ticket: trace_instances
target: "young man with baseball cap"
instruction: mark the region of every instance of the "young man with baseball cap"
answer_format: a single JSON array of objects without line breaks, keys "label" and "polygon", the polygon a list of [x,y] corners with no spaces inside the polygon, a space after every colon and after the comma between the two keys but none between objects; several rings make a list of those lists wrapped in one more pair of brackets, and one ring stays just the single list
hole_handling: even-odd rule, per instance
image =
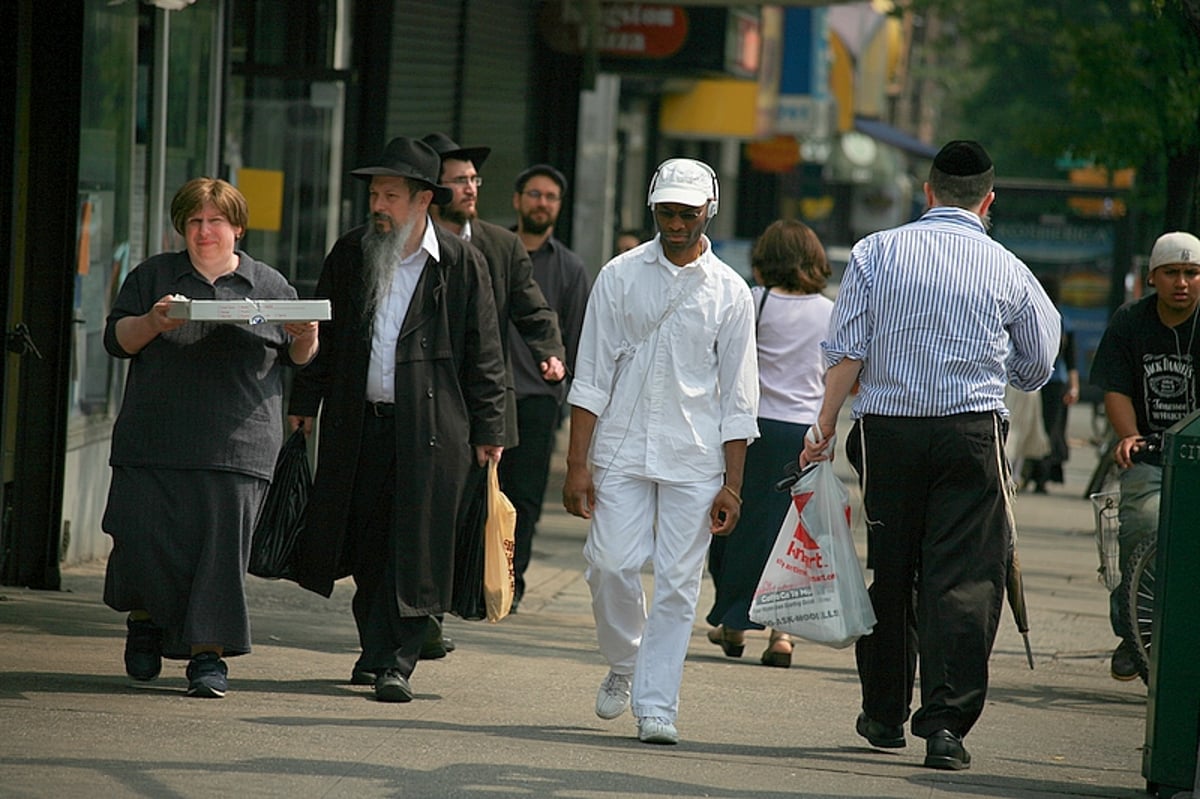
[{"label": "young man with baseball cap", "polygon": [[[659,744],[677,744],[676,716],[685,655],[692,630],[710,536],[731,533],[740,515],[743,466],[748,443],[757,437],[758,380],[752,296],[744,279],[714,255],[704,229],[719,207],[718,180],[708,164],[678,157],[658,166],[647,197],[660,233],[654,239],[613,258],[598,275],[587,305],[569,403],[573,406],[563,503],[571,514],[592,520],[584,550],[599,647],[610,668],[596,696],[595,713],[606,720],[618,717],[631,705],[640,741]],[[654,591],[648,611],[641,581],[642,565],[653,563]]]},{"label": "young man with baseball cap", "polygon": [[[1104,391],[1105,413],[1119,439],[1112,456],[1120,467],[1121,495],[1119,507],[1119,561],[1122,568],[1140,541],[1157,531],[1162,475],[1161,453],[1145,448],[1145,436],[1162,432],[1199,407],[1197,365],[1200,361],[1200,339],[1196,334],[1198,302],[1200,298],[1200,239],[1190,233],[1176,231],[1159,236],[1150,255],[1148,283],[1156,291],[1115,311],[1095,353],[1090,381]],[[1110,596],[1110,617],[1114,633],[1122,639],[1111,658],[1111,675],[1118,680],[1130,680],[1140,676],[1142,659],[1138,657],[1133,633],[1122,613],[1118,597],[1127,587],[1122,583]]]}]

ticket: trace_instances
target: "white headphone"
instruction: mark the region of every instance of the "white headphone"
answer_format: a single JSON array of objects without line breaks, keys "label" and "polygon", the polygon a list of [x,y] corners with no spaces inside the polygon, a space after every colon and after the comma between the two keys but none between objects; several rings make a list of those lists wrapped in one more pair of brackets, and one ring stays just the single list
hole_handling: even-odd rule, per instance
[{"label": "white headphone", "polygon": [[664,170],[673,165],[685,163],[701,168],[711,179],[712,190],[707,207],[707,219],[711,219],[717,215],[719,207],[719,184],[716,172],[707,164],[699,160],[687,158],[671,158],[660,164],[653,174],[647,193],[647,205],[652,208],[653,204],[649,198],[653,196],[654,192]]}]

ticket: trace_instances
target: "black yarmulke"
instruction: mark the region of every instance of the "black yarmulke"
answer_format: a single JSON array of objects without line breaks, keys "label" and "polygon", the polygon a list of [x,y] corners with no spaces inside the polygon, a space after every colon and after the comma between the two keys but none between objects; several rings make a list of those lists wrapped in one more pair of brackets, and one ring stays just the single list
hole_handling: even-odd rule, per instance
[{"label": "black yarmulke", "polygon": [[933,162],[934,168],[947,175],[962,176],[972,176],[982,174],[993,166],[992,161],[983,147],[977,142],[969,140],[956,140],[948,143],[938,152]]}]

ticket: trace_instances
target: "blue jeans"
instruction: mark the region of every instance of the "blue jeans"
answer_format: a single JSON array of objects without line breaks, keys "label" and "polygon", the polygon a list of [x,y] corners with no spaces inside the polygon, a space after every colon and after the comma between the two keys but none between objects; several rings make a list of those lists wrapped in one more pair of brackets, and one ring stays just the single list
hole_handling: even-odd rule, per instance
[{"label": "blue jeans", "polygon": [[[1119,476],[1121,493],[1118,509],[1119,531],[1119,563],[1123,573],[1130,557],[1137,546],[1146,538],[1157,534],[1162,480],[1162,467],[1143,463],[1136,463],[1128,469],[1122,471]],[[1123,581],[1110,595],[1110,620],[1114,634],[1126,640],[1131,640],[1132,634],[1127,621],[1122,615],[1120,597],[1128,588]]]}]

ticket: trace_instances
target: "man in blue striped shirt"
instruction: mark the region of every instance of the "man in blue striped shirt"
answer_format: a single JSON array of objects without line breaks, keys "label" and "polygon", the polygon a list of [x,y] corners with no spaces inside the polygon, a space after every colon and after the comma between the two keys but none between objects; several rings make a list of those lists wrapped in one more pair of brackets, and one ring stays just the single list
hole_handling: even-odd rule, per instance
[{"label": "man in blue striped shirt", "polygon": [[862,480],[868,536],[868,566],[875,576],[870,591],[878,622],[872,633],[858,640],[856,653],[863,700],[855,730],[876,747],[903,747],[919,655],[921,702],[911,721],[913,735],[927,739],[924,766],[943,769],[967,769],[971,758],[961,742],[984,708],[990,655],[1002,607],[1012,539],[1012,525],[1003,448],[1006,383],[1031,392],[1049,379],[1059,344],[1060,316],[1029,268],[986,234],[986,218],[994,200],[994,167],[984,148],[974,141],[952,141],[937,154],[924,189],[929,209],[913,223],[867,236],[852,249],[824,345],[828,367],[825,398],[818,419],[822,443],[807,442],[802,461],[829,459],[838,413],[857,382],[849,451]]}]

